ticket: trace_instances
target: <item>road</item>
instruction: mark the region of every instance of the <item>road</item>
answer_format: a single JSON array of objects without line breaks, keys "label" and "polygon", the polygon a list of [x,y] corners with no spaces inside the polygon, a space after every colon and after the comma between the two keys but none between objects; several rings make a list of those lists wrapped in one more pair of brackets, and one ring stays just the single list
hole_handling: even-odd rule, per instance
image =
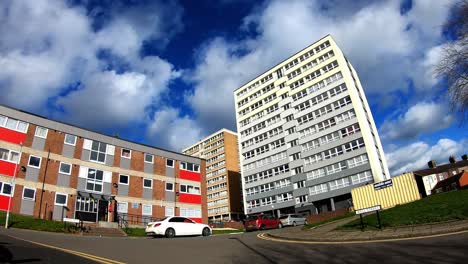
[{"label": "road", "polygon": [[0,231],[0,240],[2,248],[8,250],[13,256],[13,260],[26,260],[18,263],[87,263],[86,260],[54,250],[43,250],[38,246],[10,238],[4,235],[11,235],[19,238],[86,253],[126,263],[153,263],[157,262],[168,263],[273,263],[417,263],[466,263],[466,252],[468,252],[468,233],[456,235],[415,240],[379,243],[330,245],[313,245],[275,242],[258,239],[256,232],[238,235],[226,235],[207,237],[186,237],[170,239],[160,238],[155,239],[91,237],[74,236],[10,229]]}]

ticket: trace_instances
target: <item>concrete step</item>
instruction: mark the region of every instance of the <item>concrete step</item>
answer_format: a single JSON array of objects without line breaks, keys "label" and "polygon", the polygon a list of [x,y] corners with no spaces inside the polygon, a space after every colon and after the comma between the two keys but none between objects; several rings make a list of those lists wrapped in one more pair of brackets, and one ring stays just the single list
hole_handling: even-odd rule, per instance
[{"label": "concrete step", "polygon": [[98,236],[117,237],[125,237],[126,235],[126,233],[122,230],[118,228],[113,228],[95,227],[87,227],[82,233],[82,235],[89,236]]}]

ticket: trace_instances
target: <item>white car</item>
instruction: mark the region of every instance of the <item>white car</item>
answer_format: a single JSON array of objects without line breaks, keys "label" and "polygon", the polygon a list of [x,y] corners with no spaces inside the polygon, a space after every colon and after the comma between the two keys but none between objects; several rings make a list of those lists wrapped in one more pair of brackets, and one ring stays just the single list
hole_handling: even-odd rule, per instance
[{"label": "white car", "polygon": [[153,236],[153,237],[161,235],[171,238],[177,236],[200,235],[204,236],[208,236],[212,234],[212,229],[208,225],[197,223],[190,219],[185,217],[180,217],[177,216],[173,217],[167,217],[161,221],[153,222],[148,223],[145,231],[147,236]]},{"label": "white car", "polygon": [[284,215],[279,218],[281,222],[281,227],[286,226],[290,226],[303,225],[307,224],[307,219],[304,217],[299,215],[291,214],[286,214],[288,215]]}]

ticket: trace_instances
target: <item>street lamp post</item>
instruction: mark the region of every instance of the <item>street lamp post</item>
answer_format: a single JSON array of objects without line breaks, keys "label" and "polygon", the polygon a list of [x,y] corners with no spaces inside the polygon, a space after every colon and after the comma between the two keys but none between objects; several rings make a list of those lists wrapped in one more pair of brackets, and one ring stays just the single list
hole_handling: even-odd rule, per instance
[{"label": "street lamp post", "polygon": [[15,166],[13,178],[11,182],[11,186],[10,196],[7,209],[7,213],[5,223],[5,228],[7,229],[8,227],[9,219],[11,208],[12,199],[14,198],[15,184],[16,177],[18,169],[18,164],[19,164],[22,151],[22,148],[23,146],[21,141],[20,146],[20,155],[18,156],[18,160],[15,164]]}]

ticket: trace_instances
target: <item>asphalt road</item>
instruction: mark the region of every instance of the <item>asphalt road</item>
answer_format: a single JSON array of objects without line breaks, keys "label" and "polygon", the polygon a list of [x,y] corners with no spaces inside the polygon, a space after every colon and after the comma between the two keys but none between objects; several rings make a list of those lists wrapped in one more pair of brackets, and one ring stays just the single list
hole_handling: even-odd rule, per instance
[{"label": "asphalt road", "polygon": [[55,264],[71,263],[69,264],[78,263],[91,263],[95,264],[97,262],[87,259],[66,253],[62,251],[48,248],[6,236],[0,233],[0,263],[48,263]]},{"label": "asphalt road", "polygon": [[258,239],[256,232],[238,235],[226,235],[207,237],[186,237],[170,239],[162,238],[151,239],[131,238],[117,238],[70,236],[59,234],[53,234],[11,229],[0,231],[0,241],[7,244],[2,244],[13,256],[13,260],[32,260],[18,263],[34,262],[34,258],[45,263],[86,263],[84,259],[77,262],[76,256],[68,255],[63,255],[55,251],[42,251],[35,246],[28,245],[21,241],[8,241],[2,234],[6,234],[25,239],[95,255],[127,263],[246,263],[250,264],[265,263],[419,263],[466,263],[466,252],[468,252],[468,233],[463,234],[425,239],[378,243],[331,245],[313,245],[275,242]]}]

